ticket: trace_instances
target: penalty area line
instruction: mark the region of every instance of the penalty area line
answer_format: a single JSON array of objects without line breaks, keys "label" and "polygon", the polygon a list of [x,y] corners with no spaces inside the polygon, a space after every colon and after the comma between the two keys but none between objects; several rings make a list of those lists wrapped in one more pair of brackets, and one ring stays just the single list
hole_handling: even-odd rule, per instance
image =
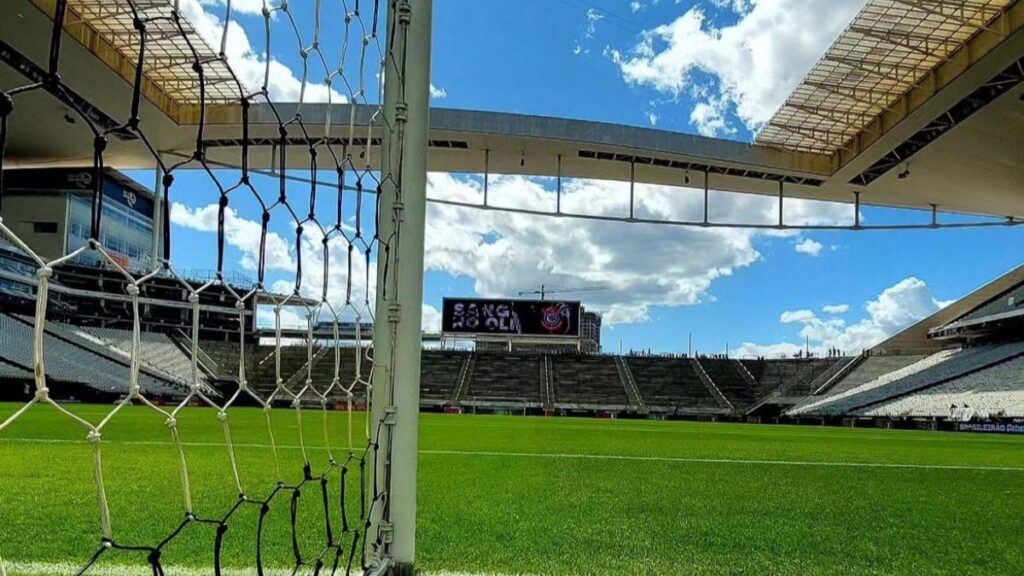
[{"label": "penalty area line", "polygon": [[[567,459],[680,463],[767,466],[789,466],[855,468],[901,469],[969,471],[1024,472],[1024,467],[969,465],[957,465],[872,462],[841,462],[798,460],[760,460],[756,459],[687,457],[597,454],[551,453],[421,449],[419,455],[503,457],[550,459]],[[62,439],[0,438],[0,443],[9,442],[51,444],[86,444],[87,440]],[[103,441],[104,444],[125,445],[170,446],[170,441]],[[224,442],[180,442],[184,447],[226,447]],[[234,448],[246,448],[269,449],[273,447],[268,444],[233,443]],[[279,444],[275,448],[285,450],[300,450],[301,446]],[[323,446],[306,446],[307,451],[326,451]]]}]

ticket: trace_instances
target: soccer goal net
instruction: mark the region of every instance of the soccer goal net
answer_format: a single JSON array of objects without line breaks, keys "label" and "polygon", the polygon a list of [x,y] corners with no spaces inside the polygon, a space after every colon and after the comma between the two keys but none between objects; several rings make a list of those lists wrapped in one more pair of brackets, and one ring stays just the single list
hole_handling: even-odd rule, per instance
[{"label": "soccer goal net", "polygon": [[[101,573],[112,567],[147,565],[154,575],[179,564],[211,573],[355,573],[387,570],[396,559],[410,561],[415,502],[416,403],[418,384],[427,100],[429,92],[429,0],[210,1],[180,0],[29,0],[51,20],[41,62],[5,43],[6,61],[24,82],[0,91],[0,229],[5,291],[3,369],[26,382],[23,399],[0,408],[0,449],[17,458],[3,438],[63,442],[69,462],[39,462],[53,497],[67,507],[68,526],[15,535],[13,531],[39,523],[7,521],[34,509],[24,492],[5,480],[0,505],[10,530],[0,529],[0,576],[25,572]],[[10,193],[28,134],[43,166],[68,160],[47,150],[86,149],[91,162],[78,160],[70,205],[66,249],[53,255],[10,213],[26,201]],[[114,221],[109,171],[126,146],[149,157],[158,182],[152,201],[153,254],[137,253],[117,233],[133,221]],[[84,47],[128,81],[128,97],[92,103],[67,72]],[[208,235],[172,245],[172,210],[195,215],[204,205]],[[40,559],[32,550],[71,548],[73,518],[84,518],[93,545],[84,553],[69,549],[67,557]],[[165,117],[171,106],[178,114],[175,130],[188,129],[190,149],[163,149]],[[44,124],[40,111],[63,114],[73,146],[33,128]],[[232,282],[230,260],[245,245],[252,282]],[[199,251],[215,262],[215,271],[204,279],[187,272]],[[284,85],[275,72],[284,53],[293,65],[297,86]],[[168,501],[180,509],[172,523],[155,512]],[[72,476],[69,463],[82,460],[85,477]],[[91,498],[61,498],[86,487]]]}]

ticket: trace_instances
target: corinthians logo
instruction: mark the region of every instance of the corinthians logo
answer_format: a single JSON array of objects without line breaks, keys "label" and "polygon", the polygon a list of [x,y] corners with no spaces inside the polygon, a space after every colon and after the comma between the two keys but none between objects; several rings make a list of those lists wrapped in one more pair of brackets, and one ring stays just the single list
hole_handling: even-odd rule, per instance
[{"label": "corinthians logo", "polygon": [[570,324],[570,309],[565,303],[558,303],[542,308],[541,313],[541,327],[549,333],[566,333]]}]

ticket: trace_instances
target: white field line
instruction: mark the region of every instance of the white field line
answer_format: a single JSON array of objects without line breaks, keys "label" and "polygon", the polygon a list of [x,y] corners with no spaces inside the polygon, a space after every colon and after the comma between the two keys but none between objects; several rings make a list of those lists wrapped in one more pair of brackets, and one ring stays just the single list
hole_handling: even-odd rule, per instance
[{"label": "white field line", "polygon": [[[82,566],[66,563],[33,562],[21,563],[7,564],[8,576],[43,576],[75,574]],[[148,565],[115,565],[105,566],[98,564],[87,573],[91,576],[136,576],[148,574],[150,570]],[[166,574],[173,576],[212,576],[214,567],[186,567],[170,565],[164,567]],[[417,571],[417,576],[511,576],[498,573],[475,573],[440,571]],[[234,568],[224,567],[220,573],[224,576],[252,576],[255,572],[255,568]],[[291,569],[274,569],[266,568],[263,573],[267,576],[292,576]],[[305,575],[312,571],[299,570],[298,575]],[[353,576],[360,576],[363,572],[353,571]],[[343,573],[341,566],[338,573]],[[516,576],[527,576],[521,573]]]},{"label": "white field line", "polygon": [[[790,466],[854,468],[906,469],[970,471],[1024,472],[1024,467],[898,463],[788,460],[772,460],[655,456],[600,454],[549,453],[519,452],[442,450],[422,449],[418,454],[431,455],[471,456],[555,459],[598,460],[743,465]],[[6,438],[0,438],[0,443],[5,442],[56,444],[86,444],[85,440],[61,439]],[[110,444],[157,446],[170,446],[170,442],[154,441],[103,441]],[[225,443],[211,442],[183,442],[182,446],[203,447],[226,447]],[[234,447],[248,448],[271,449],[270,444],[248,444],[235,442]],[[297,445],[284,445],[278,444],[277,449],[296,450],[302,449]],[[326,450],[322,447],[307,446],[306,450]]]}]

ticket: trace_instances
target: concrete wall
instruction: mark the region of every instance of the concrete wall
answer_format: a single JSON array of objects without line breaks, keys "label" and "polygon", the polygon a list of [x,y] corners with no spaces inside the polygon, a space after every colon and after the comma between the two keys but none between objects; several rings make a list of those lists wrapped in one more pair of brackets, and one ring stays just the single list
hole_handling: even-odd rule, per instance
[{"label": "concrete wall", "polygon": [[[41,256],[47,259],[57,258],[65,254],[68,222],[67,213],[67,198],[63,195],[30,194],[32,195],[17,195],[4,198],[3,216],[4,222],[22,240]],[[37,233],[35,223],[56,223],[56,231],[52,233]]]}]

